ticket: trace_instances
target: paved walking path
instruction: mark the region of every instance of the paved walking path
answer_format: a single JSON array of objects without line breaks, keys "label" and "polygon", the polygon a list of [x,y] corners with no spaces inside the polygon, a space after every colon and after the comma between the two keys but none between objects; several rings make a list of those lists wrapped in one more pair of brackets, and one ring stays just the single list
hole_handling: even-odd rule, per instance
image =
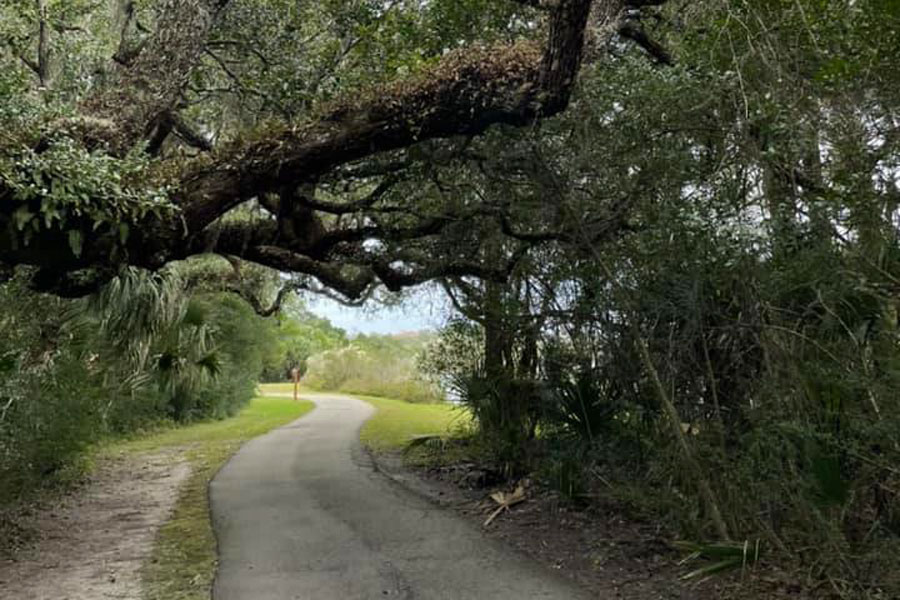
[{"label": "paved walking path", "polygon": [[578,599],[586,597],[547,569],[484,537],[476,526],[391,482],[374,470],[358,443],[358,430],[375,409],[360,400],[339,396],[314,396],[317,408],[297,421],[247,443],[216,476],[210,487],[214,526],[219,540],[219,570],[214,588],[214,600],[364,600],[374,599],[435,600],[483,600]]}]

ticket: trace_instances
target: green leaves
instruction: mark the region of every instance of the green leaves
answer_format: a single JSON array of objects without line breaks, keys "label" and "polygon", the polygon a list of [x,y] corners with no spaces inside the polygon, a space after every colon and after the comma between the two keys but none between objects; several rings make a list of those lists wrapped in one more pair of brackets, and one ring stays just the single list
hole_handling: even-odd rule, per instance
[{"label": "green leaves", "polygon": [[81,257],[83,246],[83,237],[81,231],[72,228],[68,233],[68,239],[69,245],[73,253],[77,259]]},{"label": "green leaves", "polygon": [[22,231],[35,216],[26,206],[20,206],[13,214],[13,218],[17,231]]},{"label": "green leaves", "polygon": [[112,229],[123,243],[127,239],[130,223],[136,223],[150,214],[160,216],[175,210],[168,198],[165,186],[148,181],[148,159],[139,149],[120,159],[98,152],[88,152],[69,137],[59,136],[51,141],[47,149],[41,152],[26,148],[0,161],[0,177],[13,191],[12,200],[21,204],[12,214],[17,231],[25,232],[23,239],[27,243],[30,231],[57,229],[67,231],[68,244],[76,257],[81,255],[84,243],[83,230]]},{"label": "green leaves", "polygon": [[704,578],[738,568],[744,569],[754,564],[759,560],[760,550],[760,540],[752,543],[747,540],[742,542],[699,543],[684,541],[674,542],[676,547],[690,553],[681,563],[682,564],[702,558],[714,561],[713,562],[683,575],[680,579],[687,580]]}]

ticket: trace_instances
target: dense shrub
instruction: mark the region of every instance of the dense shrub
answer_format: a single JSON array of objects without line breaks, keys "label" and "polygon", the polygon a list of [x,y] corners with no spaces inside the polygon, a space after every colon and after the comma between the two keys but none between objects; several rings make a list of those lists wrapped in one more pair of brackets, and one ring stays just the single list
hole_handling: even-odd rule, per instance
[{"label": "dense shrub", "polygon": [[106,436],[119,435],[168,422],[224,417],[233,414],[252,398],[267,349],[273,340],[272,328],[243,302],[232,295],[187,293],[177,273],[155,275],[127,270],[94,299],[66,300],[32,293],[24,286],[24,274],[0,285],[0,448],[0,504],[73,472],[86,448]]},{"label": "dense shrub", "polygon": [[[487,236],[477,250],[502,265],[521,257],[505,283],[450,279],[445,284],[480,350],[440,357],[440,374],[461,377],[464,400],[472,407],[486,445],[523,464],[567,496],[595,477],[599,494],[613,496],[670,528],[669,535],[707,541],[728,537],[760,544],[767,561],[804,574],[809,597],[900,598],[900,580],[889,559],[897,559],[900,444],[900,332],[897,295],[900,280],[898,72],[886,68],[900,22],[897,2],[800,2],[699,2],[656,31],[669,42],[676,65],[661,70],[628,53],[583,72],[577,103],[532,135],[498,132],[476,142],[477,164],[454,165],[446,194],[511,210],[504,231],[518,231],[517,239],[550,239],[523,258],[509,237]],[[529,381],[540,391],[538,406],[508,382]],[[443,348],[450,348],[462,327],[456,325]],[[537,436],[528,436],[537,417]]]},{"label": "dense shrub", "polygon": [[264,361],[261,382],[278,382],[290,379],[292,369],[297,368],[302,375],[306,373],[310,357],[323,352],[343,347],[348,344],[346,333],[341,329],[334,326],[327,320],[314,315],[295,302],[295,306],[290,306],[277,317],[277,325],[275,329],[276,343],[272,345],[271,351]]},{"label": "dense shrub", "polygon": [[320,353],[308,359],[308,369],[303,380],[304,384],[315,389],[339,391],[350,393],[389,397],[410,402],[437,402],[443,400],[444,394],[441,388],[419,374],[416,364],[417,356],[429,338],[426,334],[395,336],[359,336],[345,347]]}]

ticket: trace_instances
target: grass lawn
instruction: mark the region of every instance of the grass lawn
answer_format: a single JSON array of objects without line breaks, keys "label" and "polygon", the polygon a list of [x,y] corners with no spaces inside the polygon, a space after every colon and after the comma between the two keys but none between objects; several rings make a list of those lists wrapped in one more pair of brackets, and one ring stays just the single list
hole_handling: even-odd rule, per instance
[{"label": "grass lawn", "polygon": [[411,403],[392,399],[366,396],[355,396],[373,405],[378,411],[362,428],[360,438],[364,445],[375,451],[380,452],[400,449],[417,435],[445,435],[470,424],[470,417],[461,409],[449,404],[425,404]]},{"label": "grass lawn", "polygon": [[[293,383],[289,382],[284,382],[282,383],[267,383],[259,385],[260,392],[263,394],[286,393],[293,393]],[[303,392],[303,387],[301,383],[300,391]]]},{"label": "grass lawn", "polygon": [[[470,424],[470,418],[464,410],[448,404],[411,403],[395,399],[339,392],[334,393],[355,397],[370,403],[377,409],[377,413],[363,426],[360,438],[364,445],[373,450],[379,452],[402,449],[416,435],[440,435],[449,434]],[[260,384],[261,393],[266,394],[292,392],[292,383]],[[331,393],[329,392],[312,392],[301,387],[301,394]]]},{"label": "grass lawn", "polygon": [[192,463],[192,472],[180,492],[173,516],[159,531],[151,561],[143,568],[142,577],[144,585],[143,598],[147,600],[208,600],[216,564],[216,546],[210,520],[207,488],[209,482],[224,462],[246,441],[292,421],[310,410],[314,405],[307,401],[296,403],[291,398],[261,397],[255,399],[234,418],[171,429],[139,439],[114,444],[103,450],[104,453],[153,453],[175,448]]}]

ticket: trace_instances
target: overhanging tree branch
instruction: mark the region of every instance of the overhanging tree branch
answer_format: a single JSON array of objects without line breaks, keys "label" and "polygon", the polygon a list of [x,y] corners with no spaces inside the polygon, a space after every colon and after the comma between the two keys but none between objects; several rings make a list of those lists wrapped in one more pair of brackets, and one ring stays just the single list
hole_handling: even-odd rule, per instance
[{"label": "overhanging tree branch", "polygon": [[82,106],[84,114],[111,123],[103,133],[103,139],[113,154],[121,154],[149,136],[165,114],[175,107],[191,73],[199,61],[215,22],[228,0],[160,0],[156,30],[146,38],[138,54],[115,70],[112,82],[84,102]]},{"label": "overhanging tree branch", "polygon": [[504,47],[466,49],[447,56],[434,68],[415,79],[372,90],[365,98],[354,97],[331,107],[316,121],[282,130],[259,142],[236,145],[220,154],[218,164],[187,177],[179,200],[189,232],[201,230],[223,213],[252,196],[273,191],[285,185],[313,181],[344,164],[385,151],[399,149],[427,139],[480,134],[491,125],[501,123],[522,125],[557,113],[566,107],[580,65],[591,0],[561,0],[551,13],[549,37],[543,49],[529,41]]},{"label": "overhanging tree branch", "polygon": [[[415,78],[372,89],[322,109],[304,124],[282,126],[250,141],[236,142],[192,162],[179,159],[170,197],[179,209],[173,217],[150,216],[133,225],[124,251],[115,251],[117,235],[102,230],[84,240],[83,252],[74,257],[64,232],[41,232],[31,244],[41,252],[26,251],[14,236],[0,234],[0,251],[4,260],[52,267],[56,271],[115,267],[117,261],[152,268],[202,252],[229,253],[282,270],[310,275],[349,298],[357,298],[379,280],[394,289],[444,275],[497,276],[500,271],[452,256],[424,262],[398,257],[399,263],[361,252],[362,259],[350,258],[345,250],[358,250],[365,237],[384,235],[412,248],[419,240],[441,234],[448,219],[426,215],[410,226],[374,223],[342,233],[328,232],[316,212],[365,214],[384,191],[382,183],[370,196],[345,206],[292,192],[326,178],[353,176],[351,164],[384,152],[405,148],[428,139],[478,135],[494,124],[525,125],[556,114],[566,107],[580,66],[591,0],[559,0],[546,4],[549,26],[545,43],[523,42],[501,47],[471,47],[450,54],[433,67]],[[172,118],[190,73],[201,57],[224,0],[161,0],[157,27],[136,59],[116,72],[111,85],[81,104],[85,116],[68,129],[77,137],[117,155],[168,127],[180,129]],[[273,218],[223,224],[220,218],[248,200],[265,199],[270,193],[280,198]],[[627,6],[622,0],[599,0],[612,36]],[[0,208],[0,225],[12,222],[13,202]],[[529,233],[516,230],[529,246]],[[186,127],[180,127],[182,137],[191,138]],[[8,194],[0,181],[0,199]],[[332,258],[328,253],[337,248],[343,249]]]},{"label": "overhanging tree branch", "polygon": [[630,19],[624,22],[618,31],[621,36],[634,42],[644,50],[655,60],[659,63],[669,66],[674,64],[673,58],[667,49],[663,46],[649,37],[649,36],[640,24]]}]

